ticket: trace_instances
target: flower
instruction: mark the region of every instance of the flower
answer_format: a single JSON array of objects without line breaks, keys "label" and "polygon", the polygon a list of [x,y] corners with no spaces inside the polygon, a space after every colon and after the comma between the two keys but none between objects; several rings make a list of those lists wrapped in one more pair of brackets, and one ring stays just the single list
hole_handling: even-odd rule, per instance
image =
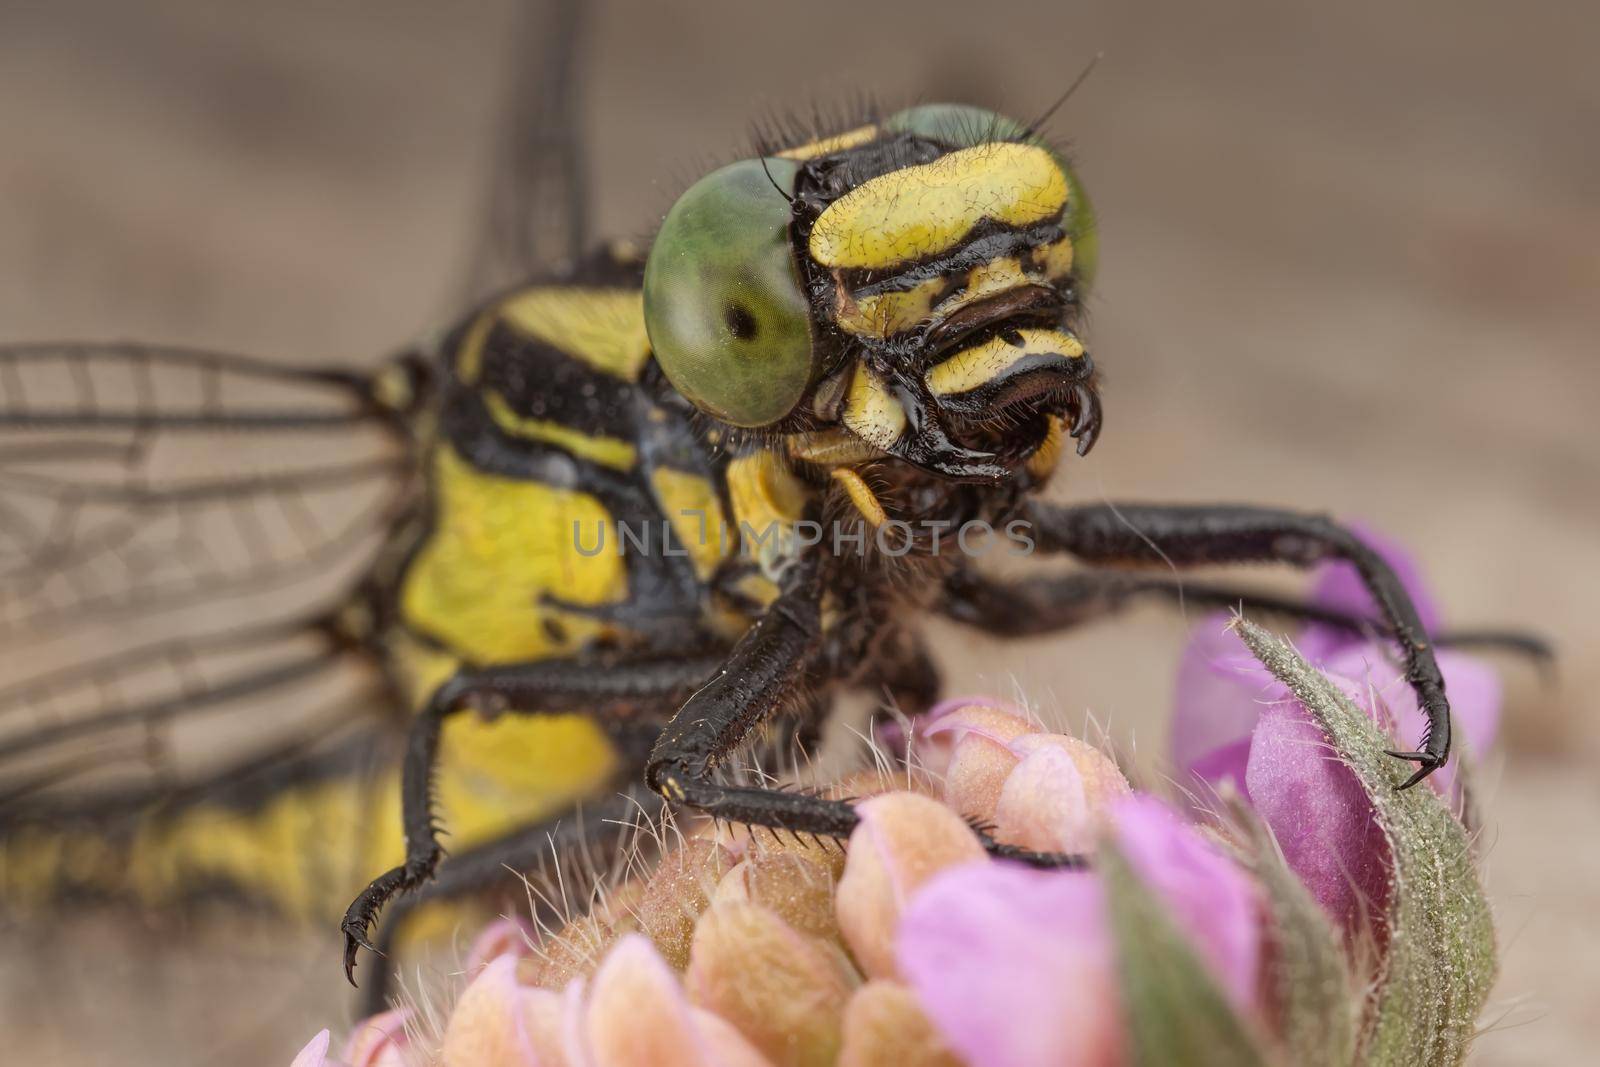
[{"label": "flower", "polygon": [[351,1067],[408,1067],[407,1050],[410,1044],[407,1029],[411,1014],[407,1009],[396,1009],[367,1018],[354,1029],[344,1050],[344,1061]]},{"label": "flower", "polygon": [[[1021,1067],[1033,1064],[1096,1065],[1122,1063],[1124,1039],[1116,949],[1103,880],[1098,873],[1084,870],[1041,871],[1003,864],[963,865],[936,876],[906,910],[896,938],[899,968],[950,1045],[975,1067]],[[1118,801],[1110,811],[1109,833],[1139,879],[1158,898],[1227,996],[1243,1013],[1256,1013],[1262,951],[1261,917],[1257,891],[1247,875],[1161,801],[1134,794]]]},{"label": "flower", "polygon": [[918,731],[944,758],[946,803],[970,819],[990,827],[995,840],[1040,852],[1088,854],[1095,849],[1097,821],[1110,803],[1129,793],[1129,784],[1114,762],[1101,751],[1074,736],[1044,732],[1017,708],[970,698],[963,702],[948,702]]},{"label": "flower", "polygon": [[1106,918],[1102,883],[1090,872],[1033,870],[1012,865],[978,864],[952,868],[931,880],[904,914],[898,933],[897,958],[900,969],[943,1038],[971,1067],[1026,1067],[1033,1064],[1106,1065],[1120,1063],[1123,1043],[1114,944]]},{"label": "flower", "polygon": [[[851,774],[821,789],[821,796],[852,797],[860,821],[847,842],[819,843],[709,825],[676,840],[650,873],[610,886],[594,908],[545,938],[515,919],[490,924],[469,953],[466,982],[433,1042],[408,1042],[409,1014],[393,1011],[359,1024],[337,1061],[325,1030],[303,1048],[293,1067],[953,1067],[1023,1067],[1041,1063],[1111,1067],[1131,1063],[1351,1061],[1360,1034],[1404,1045],[1416,1003],[1453,1005],[1427,1022],[1438,1047],[1462,1048],[1493,971],[1492,933],[1463,830],[1430,793],[1374,793],[1383,766],[1376,729],[1287,648],[1246,627],[1265,664],[1298,686],[1363,779],[1342,780],[1347,764],[1325,757],[1318,729],[1288,700],[1254,713],[1245,735],[1244,783],[1284,844],[1287,866],[1251,826],[1198,826],[1169,803],[1135,791],[1107,755],[1072,737],[1046,732],[1022,711],[981,697],[946,705],[906,737],[932,756],[920,765]],[[1389,915],[1398,945],[1363,997],[1351,977],[1350,951],[1289,871],[1298,869],[1315,891],[1331,870],[1307,844],[1336,831],[1342,848],[1375,828],[1373,810],[1392,836],[1395,866],[1406,874]],[[1036,851],[1068,850],[1091,859],[1090,865],[1041,870],[990,857],[985,837]],[[1217,675],[1207,699],[1225,698],[1240,682]]]},{"label": "flower", "polygon": [[[1373,818],[1372,806],[1354,774],[1329,751],[1326,740],[1304,707],[1250,655],[1223,615],[1210,616],[1195,628],[1178,668],[1176,705],[1171,736],[1172,758],[1182,783],[1209,794],[1231,785],[1270,825],[1290,866],[1329,915],[1349,933],[1383,910],[1391,882],[1386,843]],[[1303,629],[1298,642],[1302,652],[1404,749],[1425,733],[1426,719],[1387,646],[1335,627],[1311,623]],[[1482,753],[1492,744],[1497,728],[1501,694],[1498,678],[1488,666],[1464,654],[1442,649],[1437,655],[1450,697],[1458,752]],[[1340,561],[1319,567],[1312,604],[1370,616],[1375,610],[1353,567]],[[1387,559],[1415,599],[1426,627],[1437,627],[1438,612],[1422,587],[1416,564],[1393,543],[1365,531],[1361,536]],[[1460,799],[1458,758],[1427,779],[1443,796]]]}]

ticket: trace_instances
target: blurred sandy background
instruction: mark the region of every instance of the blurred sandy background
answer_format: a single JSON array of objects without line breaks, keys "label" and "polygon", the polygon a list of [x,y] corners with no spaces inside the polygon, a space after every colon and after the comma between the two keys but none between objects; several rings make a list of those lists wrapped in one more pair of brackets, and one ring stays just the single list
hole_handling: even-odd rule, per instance
[{"label": "blurred sandy background", "polygon": [[[888,104],[953,96],[1027,116],[1047,105],[1097,51],[1105,60],[1052,126],[1070,139],[1100,213],[1104,256],[1089,341],[1109,380],[1107,433],[1093,459],[1072,469],[1068,492],[1082,498],[1248,499],[1330,509],[1397,533],[1422,554],[1453,621],[1531,626],[1555,635],[1564,650],[1559,688],[1542,689],[1513,664],[1509,757],[1491,778],[1489,874],[1504,938],[1504,973],[1477,1058],[1486,1065],[1586,1062],[1600,1036],[1600,725],[1594,700],[1600,593],[1600,358],[1600,138],[1600,12],[1579,0],[1220,4],[1077,2],[959,5],[854,2],[598,4],[584,66],[599,223],[608,234],[645,233],[695,173],[743,144],[750,120],[788,103],[869,91]],[[446,318],[485,186],[513,0],[279,0],[257,3],[0,0],[0,339],[131,337],[190,342],[299,361],[370,361]],[[347,1017],[330,935],[306,941],[323,966],[282,971],[169,947],[155,934],[90,921],[50,948],[0,946],[0,1058],[16,1063],[283,1063],[315,1028]],[[952,688],[1022,688],[1075,723],[1089,710],[1149,760],[1158,757],[1182,621],[1153,611],[1089,634],[1021,648],[963,639],[950,655]],[[260,1007],[251,1025],[218,1025],[218,990]]]}]

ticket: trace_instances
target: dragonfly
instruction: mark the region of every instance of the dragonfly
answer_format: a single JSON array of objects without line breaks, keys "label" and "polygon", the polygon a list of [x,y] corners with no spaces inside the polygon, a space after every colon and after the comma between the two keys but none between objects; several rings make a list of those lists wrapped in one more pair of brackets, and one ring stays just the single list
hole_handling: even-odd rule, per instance
[{"label": "dragonfly", "polygon": [[[1062,632],[1145,600],[1238,606],[1367,631],[1391,642],[1429,720],[1410,786],[1450,755],[1449,704],[1433,648],[1450,640],[1528,643],[1514,635],[1429,635],[1388,563],[1352,532],[1323,515],[1238,504],[1049,504],[1041,491],[1099,441],[1105,413],[1080,314],[1095,275],[1099,233],[1077,171],[1034,122],[957,104],[931,104],[778,130],[683,192],[650,243],[592,242],[575,84],[579,4],[553,3],[528,20],[541,58],[520,74],[463,314],[439,332],[370,368],[294,367],[237,354],[150,344],[0,344],[0,629],[8,671],[0,696],[0,908],[25,913],[118,898],[157,910],[218,893],[288,917],[340,926],[347,976],[366,948],[388,955],[419,908],[502,893],[555,846],[615,850],[627,814],[649,798],[729,822],[844,840],[857,822],[850,802],[740,780],[728,768],[753,746],[814,741],[842,691],[862,691],[912,717],[938,700],[939,676],[917,621],[931,612],[1004,637]],[[1166,567],[1349,561],[1373,595],[1374,616],[1336,613],[1248,589],[1173,579]],[[1005,580],[986,573],[967,548],[972,530],[1088,567]],[[1023,852],[984,837],[992,852],[1048,866],[1078,859]],[[380,969],[367,991],[381,1002],[389,977]]]}]

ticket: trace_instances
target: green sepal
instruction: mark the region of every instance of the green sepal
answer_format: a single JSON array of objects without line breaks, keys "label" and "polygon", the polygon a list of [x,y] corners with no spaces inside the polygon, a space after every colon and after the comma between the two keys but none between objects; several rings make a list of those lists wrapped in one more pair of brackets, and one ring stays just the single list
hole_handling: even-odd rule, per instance
[{"label": "green sepal", "polygon": [[1377,822],[1387,838],[1394,867],[1387,916],[1387,949],[1371,992],[1361,1036],[1359,1062],[1377,1067],[1459,1065],[1465,1058],[1497,970],[1492,918],[1465,829],[1431,788],[1398,789],[1412,768],[1384,751],[1393,744],[1349,699],[1287,644],[1242,618],[1234,624],[1251,653],[1308,709],[1337,754],[1353,771],[1370,798]]},{"label": "green sepal", "polygon": [[1097,862],[1105,885],[1117,955],[1129,1063],[1142,1067],[1172,1067],[1176,1065],[1214,1065],[1232,1067],[1253,1067],[1269,1063],[1250,1028],[1233,1010],[1222,990],[1155,896],[1139,879],[1111,840],[1101,844]]},{"label": "green sepal", "polygon": [[1241,805],[1229,815],[1239,837],[1250,844],[1251,852],[1242,859],[1264,891],[1267,908],[1265,993],[1283,1063],[1316,1067],[1349,1067],[1354,1063],[1360,1017],[1353,982],[1340,934],[1296,875],[1289,869],[1268,828],[1253,811]]}]

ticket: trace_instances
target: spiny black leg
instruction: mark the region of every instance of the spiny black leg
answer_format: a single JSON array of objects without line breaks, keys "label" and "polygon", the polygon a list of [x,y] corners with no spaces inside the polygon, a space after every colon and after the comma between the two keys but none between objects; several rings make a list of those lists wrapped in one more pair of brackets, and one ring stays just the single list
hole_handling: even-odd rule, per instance
[{"label": "spiny black leg", "polygon": [[[860,821],[851,803],[798,792],[718,784],[713,777],[717,766],[740,746],[761,723],[808,690],[807,669],[818,659],[824,643],[820,614],[821,586],[814,569],[801,573],[735,647],[720,669],[682,706],[659,736],[646,769],[646,784],[668,800],[694,808],[717,820],[840,839],[847,838]],[[1037,853],[1004,845],[980,833],[986,848],[993,854],[1045,866],[1076,865],[1077,857]]]},{"label": "spiny black leg", "polygon": [[[1008,637],[1024,637],[1056,632],[1113,615],[1145,599],[1203,609],[1237,610],[1319,624],[1366,636],[1392,636],[1384,620],[1315,605],[1270,592],[1201,581],[1187,581],[1163,575],[1147,575],[1105,570],[1081,571],[1022,581],[997,580],[963,567],[947,577],[939,609],[951,619]],[[1434,633],[1434,646],[1499,650],[1523,655],[1544,664],[1554,660],[1554,649],[1538,634],[1507,630],[1457,630]]]},{"label": "spiny black leg", "polygon": [[[375,953],[389,959],[398,935],[417,908],[432,902],[476,894],[504,883],[510,874],[532,871],[547,857],[559,858],[573,849],[591,848],[601,855],[613,855],[625,842],[643,804],[655,800],[638,781],[637,766],[621,774],[618,780],[631,783],[624,793],[581,804],[556,817],[523,827],[454,856],[440,868],[434,880],[391,902],[375,942]],[[378,968],[362,992],[360,1013],[371,1016],[386,1009],[393,973],[390,968]],[[542,919],[565,919],[548,912],[546,902],[536,899],[534,905]],[[640,842],[647,845],[652,839],[645,834]]]},{"label": "spiny black leg", "polygon": [[609,729],[631,734],[636,713],[668,704],[691,691],[718,662],[705,656],[691,656],[676,660],[644,663],[595,659],[550,661],[462,672],[442,685],[413,724],[402,768],[402,807],[406,839],[405,862],[379,876],[351,903],[340,926],[345,938],[344,962],[347,979],[354,985],[353,973],[359,947],[376,950],[368,935],[383,905],[397,893],[413,890],[432,877],[442,857],[432,808],[431,781],[443,719],[469,708],[492,713],[536,714],[586,712]]},{"label": "spiny black leg", "polygon": [[1447,760],[1451,739],[1449,705],[1433,649],[1410,598],[1388,564],[1348,530],[1323,516],[1240,505],[1178,506],[1108,504],[1065,508],[1031,501],[1022,510],[1040,550],[1066,552],[1087,562],[1182,566],[1251,562],[1281,562],[1303,567],[1330,559],[1342,559],[1353,564],[1402,652],[1406,677],[1429,721],[1420,751],[1390,753],[1420,765],[1401,788],[1413,787]]}]

